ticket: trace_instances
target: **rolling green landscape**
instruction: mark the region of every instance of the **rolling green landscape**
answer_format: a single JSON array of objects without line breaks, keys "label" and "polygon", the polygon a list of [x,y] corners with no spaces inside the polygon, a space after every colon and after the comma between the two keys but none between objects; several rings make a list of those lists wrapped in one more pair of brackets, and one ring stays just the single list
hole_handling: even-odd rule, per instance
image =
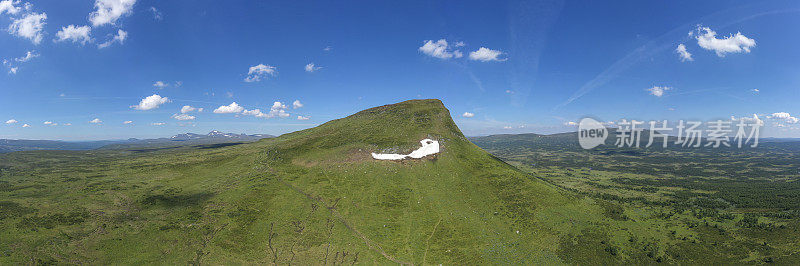
[{"label": "rolling green landscape", "polygon": [[[0,264],[293,264],[310,265],[351,264],[643,264],[800,264],[800,142],[775,142],[744,150],[619,149],[606,146],[586,152],[578,147],[575,133],[552,135],[499,135],[467,139],[452,120],[450,113],[439,100],[414,100],[369,109],[308,129],[258,141],[141,148],[127,147],[81,151],[23,151],[0,154]],[[439,141],[441,152],[418,159],[383,161],[372,159],[370,152],[407,153],[419,147],[419,140],[427,138]]]}]

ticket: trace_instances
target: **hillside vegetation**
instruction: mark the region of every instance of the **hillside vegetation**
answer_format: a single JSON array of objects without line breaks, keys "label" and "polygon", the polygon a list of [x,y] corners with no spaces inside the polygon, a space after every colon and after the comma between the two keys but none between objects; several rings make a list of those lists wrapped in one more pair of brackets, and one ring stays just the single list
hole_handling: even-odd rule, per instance
[{"label": "hillside vegetation", "polygon": [[[43,263],[89,264],[400,264],[577,263],[656,263],[741,262],[739,247],[711,246],[727,236],[708,231],[711,238],[693,233],[685,224],[651,219],[652,210],[625,209],[617,203],[581,194],[521,171],[491,155],[466,139],[452,120],[449,112],[439,100],[415,100],[373,108],[316,127],[250,143],[199,145],[165,149],[17,152],[0,155],[0,264]],[[419,147],[419,140],[426,138],[438,140],[442,152],[419,159],[384,161],[371,159],[370,152],[407,153]],[[752,245],[752,261],[770,256],[777,261],[797,260],[796,244],[784,242]],[[798,229],[796,224],[784,228]]]}]

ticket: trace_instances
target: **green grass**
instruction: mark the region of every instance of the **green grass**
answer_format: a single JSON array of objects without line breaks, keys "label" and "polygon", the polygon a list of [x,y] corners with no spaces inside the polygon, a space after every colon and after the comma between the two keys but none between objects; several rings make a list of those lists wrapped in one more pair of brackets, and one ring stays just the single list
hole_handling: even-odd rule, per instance
[{"label": "green grass", "polygon": [[[671,211],[666,207],[631,208],[611,201],[590,197],[547,181],[542,174],[527,174],[478,148],[464,137],[439,100],[414,100],[370,109],[313,128],[251,143],[228,146],[141,150],[63,151],[16,152],[0,155],[0,264],[45,263],[72,264],[372,264],[471,264],[654,263],[659,260],[676,263],[718,262],[734,263],[773,256],[777,262],[796,260],[798,255],[785,252],[798,246],[789,242],[770,242],[767,247],[739,255],[753,237],[727,233],[720,241],[725,248],[702,243],[703,250],[690,245],[692,239],[715,239],[713,225],[727,227],[736,226],[733,220],[690,228],[681,220],[693,217],[688,213],[675,213],[667,220],[655,218],[654,213]],[[408,152],[416,148],[424,137],[440,141],[441,153],[418,160],[380,161],[371,159],[369,152]]]}]

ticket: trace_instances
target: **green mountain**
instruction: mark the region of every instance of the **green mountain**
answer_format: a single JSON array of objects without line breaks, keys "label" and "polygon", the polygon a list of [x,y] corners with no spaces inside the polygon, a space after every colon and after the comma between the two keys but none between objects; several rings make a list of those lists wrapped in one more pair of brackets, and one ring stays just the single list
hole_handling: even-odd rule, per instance
[{"label": "green mountain", "polygon": [[[703,262],[730,262],[732,257],[724,254],[709,259],[707,250],[670,244],[681,243],[685,227],[664,222],[635,222],[652,214],[625,210],[613,203],[584,196],[521,171],[477,147],[461,133],[443,104],[437,100],[415,100],[373,108],[306,130],[237,145],[186,146],[173,149],[14,152],[0,155],[0,264],[45,263],[82,264],[377,264],[513,264],[608,263]],[[406,154],[420,147],[419,141],[426,138],[439,141],[441,152],[418,159],[386,161],[372,159],[370,152]]]}]

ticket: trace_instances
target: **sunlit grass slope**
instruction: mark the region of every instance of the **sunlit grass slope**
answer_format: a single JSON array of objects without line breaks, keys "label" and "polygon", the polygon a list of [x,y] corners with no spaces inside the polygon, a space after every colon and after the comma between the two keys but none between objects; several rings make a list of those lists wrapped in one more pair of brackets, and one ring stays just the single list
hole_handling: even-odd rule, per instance
[{"label": "sunlit grass slope", "polygon": [[[681,229],[666,223],[638,223],[622,216],[644,219],[650,212],[637,212],[563,190],[498,160],[468,141],[454,124],[447,109],[439,100],[414,100],[370,109],[313,128],[247,144],[203,145],[164,149],[18,152],[0,155],[0,264],[43,263],[90,264],[376,264],[383,264],[594,263],[652,263],[672,257],[652,241],[673,241],[669,231]],[[396,161],[372,160],[370,152],[407,153],[417,148],[424,137],[438,140],[442,152],[420,159]]]}]

